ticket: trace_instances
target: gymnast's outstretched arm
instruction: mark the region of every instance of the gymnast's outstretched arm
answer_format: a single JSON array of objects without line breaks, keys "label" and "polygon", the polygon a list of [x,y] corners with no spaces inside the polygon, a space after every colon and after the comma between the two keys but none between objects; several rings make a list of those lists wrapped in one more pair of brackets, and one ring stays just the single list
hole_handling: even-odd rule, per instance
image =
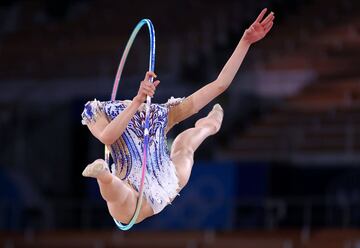
[{"label": "gymnast's outstretched arm", "polygon": [[155,72],[147,72],[144,79],[141,83],[138,92],[138,94],[134,97],[132,102],[114,119],[109,123],[106,118],[100,118],[94,123],[88,124],[88,127],[93,135],[103,143],[106,145],[111,145],[119,138],[126,128],[129,122],[140,106],[145,100],[148,94],[151,98],[155,93],[155,89],[161,81],[157,80],[153,83],[150,83],[150,77],[156,78]]},{"label": "gymnast's outstretched arm", "polygon": [[218,76],[216,80],[206,85],[194,93],[193,92],[192,98],[194,105],[193,111],[196,113],[216,97],[226,90],[230,85],[234,78],[239,68],[242,63],[244,58],[247,53],[250,46],[254,43],[260,40],[265,37],[272,27],[274,18],[274,14],[272,11],[264,20],[263,18],[267,10],[268,9],[263,9],[257,18],[248,29],[245,30],[244,34],[238,44],[235,50],[227,62]]}]

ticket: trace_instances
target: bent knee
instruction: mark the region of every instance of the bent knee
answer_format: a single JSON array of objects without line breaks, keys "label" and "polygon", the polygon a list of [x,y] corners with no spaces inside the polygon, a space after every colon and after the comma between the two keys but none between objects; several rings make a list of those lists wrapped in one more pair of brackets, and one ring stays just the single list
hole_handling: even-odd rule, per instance
[{"label": "bent knee", "polygon": [[192,163],[193,161],[194,150],[188,145],[184,145],[178,146],[174,145],[172,150],[171,153],[171,158],[173,161],[174,162],[178,163],[178,161],[184,163],[184,161],[188,161]]},{"label": "bent knee", "polygon": [[[119,221],[124,224],[126,224],[130,222],[134,215],[136,210],[137,204],[137,197],[133,197],[135,198],[130,199],[127,201],[121,203],[119,202],[108,203],[108,209],[111,216],[118,221]],[[155,214],[154,213],[151,207],[147,202],[145,198],[144,198],[142,202],[142,204],[138,218],[136,219],[136,223],[138,223],[151,216]]]}]

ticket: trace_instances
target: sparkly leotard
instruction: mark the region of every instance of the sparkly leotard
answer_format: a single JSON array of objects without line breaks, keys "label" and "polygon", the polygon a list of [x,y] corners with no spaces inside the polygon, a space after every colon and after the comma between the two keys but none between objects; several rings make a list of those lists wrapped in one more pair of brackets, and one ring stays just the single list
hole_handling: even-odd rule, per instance
[{"label": "sparkly leotard", "polygon": [[[168,149],[166,135],[166,129],[168,122],[168,114],[171,107],[181,102],[182,99],[177,99],[171,98],[166,104],[151,104],[150,111],[149,146],[148,160],[146,164],[146,173],[144,187],[144,194],[147,201],[152,208],[155,214],[159,212],[176,197],[179,186],[175,168],[170,158],[170,154]],[[112,173],[121,179],[128,182],[134,189],[138,191],[140,182],[143,148],[143,134],[145,119],[145,108],[141,107],[134,115],[127,127],[119,139],[109,147],[114,163],[112,166]],[[82,123],[86,125],[92,122],[96,122],[97,118],[104,113],[109,121],[117,117],[128,105],[129,101],[113,101],[101,102],[96,100],[87,103],[82,114]]]}]

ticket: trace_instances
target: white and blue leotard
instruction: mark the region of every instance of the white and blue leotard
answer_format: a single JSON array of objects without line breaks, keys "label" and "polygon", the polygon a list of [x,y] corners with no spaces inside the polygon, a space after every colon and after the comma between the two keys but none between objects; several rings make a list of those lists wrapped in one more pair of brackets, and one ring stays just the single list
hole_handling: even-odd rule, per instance
[{"label": "white and blue leotard", "polygon": [[[173,98],[164,104],[151,104],[150,110],[149,141],[145,180],[144,185],[144,196],[156,215],[158,213],[176,197],[179,187],[179,182],[176,173],[175,167],[171,160],[166,137],[166,129],[168,122],[168,118],[169,108],[182,100]],[[135,190],[139,191],[142,161],[145,114],[145,108],[141,107],[133,116],[124,132],[116,142],[109,147],[114,163],[112,166],[112,173],[130,184]],[[113,101],[101,102],[96,99],[85,104],[84,110],[82,114],[82,123],[85,125],[96,121],[100,114],[105,114],[106,118],[110,121],[117,117],[126,107],[130,101]]]}]

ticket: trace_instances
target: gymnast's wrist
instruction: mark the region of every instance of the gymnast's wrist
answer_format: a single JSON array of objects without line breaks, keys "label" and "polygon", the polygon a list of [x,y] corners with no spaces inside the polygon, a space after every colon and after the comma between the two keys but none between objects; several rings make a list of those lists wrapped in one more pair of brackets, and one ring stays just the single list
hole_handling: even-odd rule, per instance
[{"label": "gymnast's wrist", "polygon": [[133,98],[133,103],[134,103],[140,106],[144,101],[141,96],[137,95]]},{"label": "gymnast's wrist", "polygon": [[244,35],[243,35],[239,42],[239,45],[242,44],[245,46],[251,47],[250,46],[253,44],[251,42],[244,37]]}]

